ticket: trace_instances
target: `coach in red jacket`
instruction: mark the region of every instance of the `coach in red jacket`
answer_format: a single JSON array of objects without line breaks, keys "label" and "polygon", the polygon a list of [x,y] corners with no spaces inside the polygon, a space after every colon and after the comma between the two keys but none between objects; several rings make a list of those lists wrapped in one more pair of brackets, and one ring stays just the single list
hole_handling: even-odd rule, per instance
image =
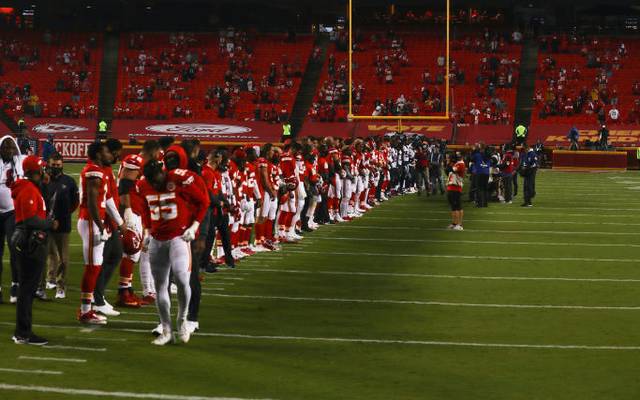
[{"label": "coach in red jacket", "polygon": [[32,306],[33,298],[42,274],[46,260],[46,245],[48,232],[57,228],[58,222],[51,219],[47,219],[45,202],[41,194],[39,186],[44,175],[43,168],[45,164],[39,157],[33,155],[24,159],[22,166],[26,179],[17,180],[12,186],[12,195],[15,211],[16,228],[11,243],[17,254],[19,274],[19,284],[17,304],[17,313],[15,334],[12,339],[17,344],[45,345],[47,340],[34,334],[32,330]]}]

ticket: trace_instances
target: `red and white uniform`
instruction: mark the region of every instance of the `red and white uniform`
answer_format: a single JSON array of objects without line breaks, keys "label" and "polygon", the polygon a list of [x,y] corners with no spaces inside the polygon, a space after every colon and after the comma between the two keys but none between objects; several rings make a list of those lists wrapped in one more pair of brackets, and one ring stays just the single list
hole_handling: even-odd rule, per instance
[{"label": "red and white uniform", "polygon": [[141,179],[136,186],[136,192],[144,199],[143,206],[145,210],[143,214],[144,225],[148,228],[152,237],[159,241],[166,241],[181,236],[188,227],[195,221],[202,221],[209,205],[209,198],[204,186],[195,184],[196,178],[193,172],[181,168],[167,172],[166,189],[160,192],[153,188],[145,179]]},{"label": "red and white uniform", "polygon": [[[278,205],[277,192],[278,188],[277,183],[277,173],[278,169],[276,165],[264,158],[260,158],[256,160],[259,176],[257,181],[259,190],[263,200],[260,212],[260,216],[271,220],[275,219]],[[276,195],[272,197],[265,188],[261,176],[266,169],[267,179],[266,185],[267,183]]]},{"label": "red and white uniform", "polygon": [[80,194],[79,217],[77,224],[77,228],[82,240],[83,248],[83,256],[85,265],[98,266],[102,265],[103,257],[104,242],[100,240],[100,232],[98,226],[92,219],[89,212],[88,203],[88,186],[87,181],[90,179],[100,179],[97,197],[97,202],[99,218],[104,222],[106,215],[106,208],[107,194],[109,190],[109,184],[103,167],[89,161],[80,173]]}]

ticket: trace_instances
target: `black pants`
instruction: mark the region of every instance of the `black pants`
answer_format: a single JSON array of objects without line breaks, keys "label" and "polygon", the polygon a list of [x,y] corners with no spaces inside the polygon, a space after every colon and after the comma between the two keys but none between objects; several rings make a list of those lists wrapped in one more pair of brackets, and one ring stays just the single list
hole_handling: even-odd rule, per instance
[{"label": "black pants", "polygon": [[513,197],[517,196],[518,192],[518,174],[517,172],[512,175],[513,177],[513,182],[512,180],[513,186]]},{"label": "black pants", "polygon": [[509,202],[512,201],[513,195],[513,175],[509,174],[502,177],[503,184],[504,190],[504,198],[505,202]]},{"label": "black pants", "polygon": [[475,198],[477,190],[477,174],[471,174],[470,179],[470,187],[468,193],[468,199],[470,202],[475,201]]},{"label": "black pants", "polygon": [[434,166],[431,166],[429,172],[431,181],[432,189],[432,194],[436,194],[439,188],[441,194],[445,193],[444,192],[444,184],[442,180],[441,171],[441,167],[438,165]]},{"label": "black pants", "polygon": [[94,292],[94,301],[96,305],[101,306],[105,304],[104,295],[108,284],[114,271],[121,261],[123,256],[123,251],[122,242],[120,236],[120,232],[117,228],[111,235],[105,244],[103,252],[103,261],[101,270],[97,280]]},{"label": "black pants", "polygon": [[18,296],[16,308],[16,324],[15,335],[21,337],[29,337],[32,333],[32,305],[35,291],[37,290],[44,268],[46,260],[46,247],[40,244],[33,253],[27,254],[16,251],[19,287],[18,290]]},{"label": "black pants", "polygon": [[[229,224],[229,217],[226,213],[222,215],[218,214],[217,218],[213,218],[214,223],[216,231],[220,233],[220,235],[225,255],[225,263],[229,266],[234,266],[235,264],[232,254],[232,249],[230,237]],[[214,234],[215,237],[215,231]]]},{"label": "black pants", "polygon": [[195,241],[191,241],[192,261],[190,279],[191,297],[188,309],[187,319],[190,321],[198,321],[199,309],[201,298],[201,284],[199,277],[200,269],[208,265],[209,261],[209,257],[211,253],[215,239],[216,230],[213,219],[213,210],[211,207],[207,212],[207,217],[204,219],[207,220],[207,233],[206,233],[204,250],[200,252],[195,250]]},{"label": "black pants", "polygon": [[17,263],[17,257],[14,251],[9,244],[15,228],[15,211],[8,211],[10,212],[0,213],[0,284],[2,283],[2,279],[3,264],[2,259],[4,254],[5,240],[9,249],[10,257],[11,278],[12,282],[19,282],[19,275]]},{"label": "black pants", "polygon": [[488,186],[489,174],[477,174],[477,186],[475,198],[476,198],[476,205],[479,207],[488,207]]},{"label": "black pants", "polygon": [[530,169],[524,179],[524,204],[531,204],[531,200],[536,196],[535,187],[536,169]]}]

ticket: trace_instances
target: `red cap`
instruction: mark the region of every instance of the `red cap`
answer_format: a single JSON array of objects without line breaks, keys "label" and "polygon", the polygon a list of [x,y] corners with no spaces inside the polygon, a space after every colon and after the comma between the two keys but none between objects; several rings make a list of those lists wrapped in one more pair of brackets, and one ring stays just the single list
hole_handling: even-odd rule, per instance
[{"label": "red cap", "polygon": [[39,157],[34,155],[30,155],[24,159],[22,165],[24,173],[33,172],[41,170],[45,165],[45,162]]}]

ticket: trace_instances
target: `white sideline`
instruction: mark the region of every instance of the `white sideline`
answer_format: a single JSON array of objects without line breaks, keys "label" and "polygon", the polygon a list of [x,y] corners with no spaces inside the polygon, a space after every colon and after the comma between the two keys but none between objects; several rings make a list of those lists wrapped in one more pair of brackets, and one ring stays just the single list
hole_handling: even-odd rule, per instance
[{"label": "white sideline", "polygon": [[363,299],[329,298],[299,297],[279,296],[249,295],[207,294],[207,296],[254,299],[273,300],[282,300],[312,302],[332,302],[355,303],[392,304],[420,305],[429,306],[460,307],[489,308],[539,309],[559,309],[592,310],[616,310],[633,311],[640,310],[640,306],[590,306],[578,305],[516,304],[469,303],[432,301],[404,300],[376,299]]},{"label": "white sideline", "polygon": [[4,368],[0,368],[0,372],[22,373],[31,374],[57,375],[62,375],[63,373],[62,371],[48,370],[28,370],[22,369]]},{"label": "white sideline", "polygon": [[67,362],[74,363],[85,363],[88,361],[85,359],[67,358],[45,357],[23,356],[19,356],[18,359],[24,360],[45,361]]},{"label": "white sideline", "polygon": [[494,260],[517,261],[569,261],[592,262],[638,263],[640,263],[640,259],[608,258],[563,257],[539,257],[517,256],[512,257],[506,256],[500,256],[482,255],[478,256],[449,254],[403,254],[383,253],[361,252],[340,252],[332,251],[329,253],[317,251],[295,250],[288,250],[288,253],[295,254],[352,255],[383,257],[408,257],[431,258],[460,259],[475,259]]},{"label": "white sideline", "polygon": [[[638,232],[612,232],[590,231],[567,231],[545,230],[502,230],[480,229],[473,229],[465,228],[464,232],[483,233],[534,234],[538,234],[542,233],[547,234],[574,235],[589,235],[594,236],[601,235],[624,236],[637,236]],[[384,226],[366,225],[345,224],[341,225],[333,225],[343,229],[347,228],[358,229],[396,230],[407,230],[430,231],[448,232],[459,235],[460,233],[444,228],[435,228],[396,226]]]},{"label": "white sideline", "polygon": [[[490,343],[462,342],[438,341],[407,340],[344,338],[301,337],[297,336],[275,336],[255,335],[228,333],[204,332],[198,332],[193,335],[207,337],[221,337],[272,340],[316,341],[325,342],[342,342],[365,343],[394,344],[420,345],[431,346],[454,346],[477,347],[521,348],[548,349],[571,349],[594,350],[640,350],[640,346],[586,345],[577,345],[573,344],[563,345],[550,344],[546,345],[540,344],[512,344]],[[34,327],[54,329],[77,329],[77,326],[59,325],[49,325],[35,324]],[[110,328],[111,331],[115,331],[133,333],[142,333],[149,334],[149,330],[141,329]],[[13,325],[12,323],[0,322],[1,325]],[[0,385],[0,389],[4,388]]]},{"label": "white sideline", "polygon": [[507,276],[481,276],[459,275],[420,274],[416,273],[388,273],[366,272],[335,271],[327,270],[319,270],[317,271],[305,270],[270,269],[266,268],[243,268],[244,271],[266,272],[273,273],[308,274],[333,275],[377,276],[404,277],[430,278],[443,279],[460,279],[483,280],[504,280],[527,281],[559,281],[592,282],[638,283],[640,283],[640,279],[610,278],[575,278],[553,277],[529,277]]},{"label": "white sideline", "polygon": [[640,244],[620,243],[592,243],[570,242],[541,242],[519,241],[498,241],[462,240],[426,239],[408,239],[386,238],[371,238],[349,237],[315,236],[308,239],[310,242],[317,239],[324,240],[366,241],[397,242],[441,243],[468,244],[473,244],[526,245],[555,246],[601,247],[636,247],[640,248]]},{"label": "white sideline", "polygon": [[83,389],[76,389],[59,387],[28,385],[19,385],[0,383],[0,390],[7,390],[33,392],[46,393],[55,393],[67,395],[82,395],[87,396],[133,398],[167,400],[252,400],[250,399],[235,398],[225,397],[191,396],[151,393],[121,392],[115,392],[99,390]]}]

